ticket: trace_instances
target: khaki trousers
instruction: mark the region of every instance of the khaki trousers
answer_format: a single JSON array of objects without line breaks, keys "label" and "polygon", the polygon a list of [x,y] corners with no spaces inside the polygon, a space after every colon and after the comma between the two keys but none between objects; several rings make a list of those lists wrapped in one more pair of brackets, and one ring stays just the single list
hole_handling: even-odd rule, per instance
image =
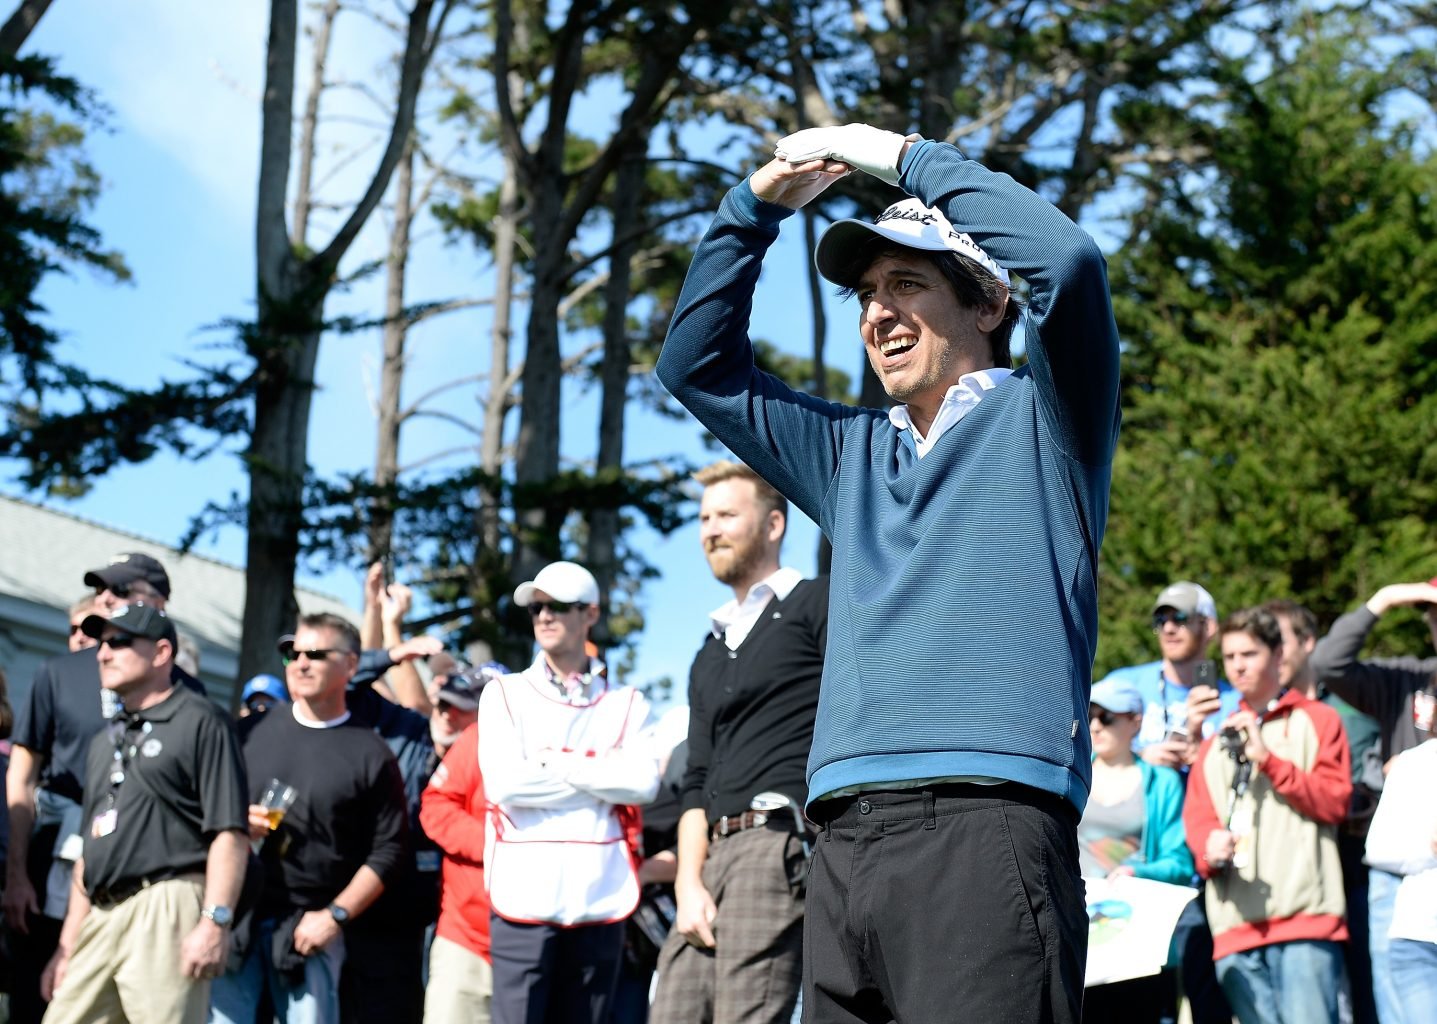
[{"label": "khaki trousers", "polygon": [[189,979],[180,974],[180,949],[183,938],[198,924],[203,898],[203,883],[190,877],[158,882],[108,910],[92,907],[86,916],[62,982],[45,1015],[44,1024],[203,1024],[208,1016],[210,982]]},{"label": "khaki trousers", "polygon": [[424,1001],[424,1024],[451,1024],[458,1021],[467,1024],[490,1024],[493,987],[492,968],[484,958],[468,949],[441,936],[436,936],[431,945],[429,957],[429,978]]}]

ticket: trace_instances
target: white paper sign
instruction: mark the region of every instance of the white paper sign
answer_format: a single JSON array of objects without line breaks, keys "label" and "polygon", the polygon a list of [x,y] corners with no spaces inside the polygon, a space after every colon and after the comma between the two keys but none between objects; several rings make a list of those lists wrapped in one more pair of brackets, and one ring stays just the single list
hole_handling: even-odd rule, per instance
[{"label": "white paper sign", "polygon": [[1085,879],[1089,922],[1089,942],[1085,985],[1092,986],[1157,974],[1165,965],[1175,925],[1184,908],[1198,893],[1193,888],[1126,876],[1102,879]]}]

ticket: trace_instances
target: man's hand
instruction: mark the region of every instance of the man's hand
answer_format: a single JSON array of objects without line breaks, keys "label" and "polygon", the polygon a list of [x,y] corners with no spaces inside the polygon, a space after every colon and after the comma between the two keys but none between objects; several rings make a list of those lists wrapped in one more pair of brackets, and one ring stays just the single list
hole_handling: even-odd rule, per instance
[{"label": "man's hand", "polygon": [[23,934],[28,934],[28,914],[39,914],[39,908],[35,891],[26,875],[22,874],[15,877],[7,877],[5,890],[3,896],[3,912],[6,925],[13,931]]},{"label": "man's hand", "polygon": [[1365,605],[1375,615],[1380,616],[1393,607],[1410,606],[1424,603],[1437,605],[1437,586],[1430,582],[1421,582],[1406,584],[1395,584],[1382,587]]},{"label": "man's hand", "polygon": [[1221,698],[1218,688],[1208,685],[1199,685],[1191,688],[1186,698],[1187,728],[1189,735],[1196,740],[1201,738],[1204,723],[1208,717],[1219,712],[1221,707]]},{"label": "man's hand", "polygon": [[897,185],[899,180],[899,166],[909,140],[899,134],[859,123],[845,125],[809,128],[787,136],[779,141],[775,150],[777,156],[795,165],[817,160],[834,160],[874,176],[892,185]]},{"label": "man's hand", "polygon": [[302,915],[294,931],[294,945],[296,952],[303,956],[307,957],[324,949],[340,935],[341,929],[327,908],[309,911]]},{"label": "man's hand", "polygon": [[662,850],[652,857],[646,858],[640,865],[637,872],[639,884],[644,885],[652,883],[670,883],[676,880],[677,858],[673,850]]},{"label": "man's hand", "polygon": [[39,985],[41,998],[46,1002],[52,1002],[55,993],[60,987],[68,968],[69,954],[63,947],[58,947],[43,970],[40,979]]},{"label": "man's hand", "polygon": [[249,838],[254,841],[263,840],[270,832],[269,822],[264,806],[251,803],[248,807],[248,830]]},{"label": "man's hand", "polygon": [[366,572],[364,583],[364,594],[366,603],[378,606],[382,599],[384,591],[384,566],[382,562],[375,562],[370,565]]},{"label": "man's hand", "polygon": [[213,979],[222,973],[228,956],[230,943],[230,930],[202,916],[199,921],[183,940],[180,951],[180,967],[182,976],[198,980]]},{"label": "man's hand", "polygon": [[1240,710],[1229,717],[1224,726],[1238,729],[1244,735],[1244,753],[1248,760],[1255,766],[1260,768],[1270,756],[1270,752],[1263,742],[1260,731],[1260,724],[1256,715],[1252,711]]},{"label": "man's hand", "polygon": [[800,209],[851,171],[849,165],[834,161],[816,160],[800,164],[792,164],[787,160],[775,159],[753,173],[749,180],[752,191],[761,200],[794,209]]},{"label": "man's hand", "polygon": [[387,625],[397,626],[403,622],[412,606],[413,597],[411,588],[404,584],[395,582],[389,585],[384,592],[381,605],[383,622]]},{"label": "man's hand", "polygon": [[1185,763],[1189,745],[1179,740],[1167,739],[1147,745],[1140,753],[1143,760],[1154,765],[1178,768]]},{"label": "man's hand", "polygon": [[1204,851],[1204,861],[1215,867],[1222,867],[1230,864],[1235,851],[1235,840],[1231,832],[1224,830],[1215,830],[1209,834]]},{"label": "man's hand", "polygon": [[397,664],[420,658],[428,658],[443,650],[443,642],[440,638],[426,635],[420,635],[389,648],[388,653],[392,661]]},{"label": "man's hand", "polygon": [[708,890],[698,881],[681,881],[676,884],[675,891],[677,908],[674,927],[691,945],[701,948],[716,948],[716,942],[711,926],[717,915],[717,908]]}]

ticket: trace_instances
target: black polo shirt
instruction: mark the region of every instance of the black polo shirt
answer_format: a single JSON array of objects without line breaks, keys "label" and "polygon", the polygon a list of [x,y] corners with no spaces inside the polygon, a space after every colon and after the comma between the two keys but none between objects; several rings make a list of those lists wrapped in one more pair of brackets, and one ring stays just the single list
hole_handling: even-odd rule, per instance
[{"label": "black polo shirt", "polygon": [[825,577],[799,582],[783,601],[772,598],[741,645],[731,652],[723,640],[710,634],[691,667],[689,694],[690,714],[687,769],[680,801],[682,811],[704,807],[710,821],[747,810],[754,795],[769,790],[783,792],[802,806],[806,799],[805,774],[814,728],[826,643],[829,580]]},{"label": "black polo shirt", "polygon": [[[114,891],[136,882],[204,870],[210,842],[221,830],[247,831],[248,811],[247,786],[239,742],[232,721],[217,705],[186,687],[177,686],[165,700],[141,712],[119,715],[94,736],[89,747],[82,828],[85,890],[92,895],[102,886]],[[122,782],[112,781],[117,769],[125,774]]]},{"label": "black polo shirt", "polygon": [[[28,696],[18,709],[12,742],[46,759],[39,784],[54,793],[78,802],[82,799],[87,753],[92,737],[104,727],[96,648],[50,657],[36,670]],[[203,695],[204,686],[176,666],[172,671],[172,679]]]}]

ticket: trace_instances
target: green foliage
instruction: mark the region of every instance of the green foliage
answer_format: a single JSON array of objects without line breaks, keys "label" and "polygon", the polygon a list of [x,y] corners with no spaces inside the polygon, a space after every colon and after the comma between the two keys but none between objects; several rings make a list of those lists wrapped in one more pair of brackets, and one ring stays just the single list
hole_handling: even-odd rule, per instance
[{"label": "green foliage", "polygon": [[35,294],[46,274],[84,264],[123,281],[129,273],[119,255],[102,249],[99,234],[82,220],[99,193],[99,176],[83,157],[84,123],[94,124],[101,114],[91,96],[73,79],[57,74],[52,60],[40,57],[15,58],[0,56],[0,85],[10,96],[0,110],[0,403],[13,413],[17,407],[34,406],[48,387],[88,382],[90,378],[78,367],[56,364],[53,352],[58,337],[46,323]]},{"label": "green foliage", "polygon": [[[1430,201],[1437,163],[1405,124],[1390,124],[1391,100],[1405,87],[1400,64],[1372,59],[1377,48],[1360,14],[1306,15],[1245,58],[1222,62],[1215,95],[1187,112],[1187,129],[1211,155],[1180,174],[1156,177],[1133,240],[1111,263],[1112,288],[1125,354],[1124,430],[1114,470],[1111,516],[1103,560],[1099,671],[1153,656],[1145,624],[1153,594],[1172,578],[1203,581],[1226,612],[1276,596],[1295,597],[1326,622],[1387,583],[1428,577],[1437,561],[1432,512],[1437,506],[1437,395],[1437,212]],[[1387,638],[1394,650],[1418,650],[1425,639],[1414,632]]]}]

